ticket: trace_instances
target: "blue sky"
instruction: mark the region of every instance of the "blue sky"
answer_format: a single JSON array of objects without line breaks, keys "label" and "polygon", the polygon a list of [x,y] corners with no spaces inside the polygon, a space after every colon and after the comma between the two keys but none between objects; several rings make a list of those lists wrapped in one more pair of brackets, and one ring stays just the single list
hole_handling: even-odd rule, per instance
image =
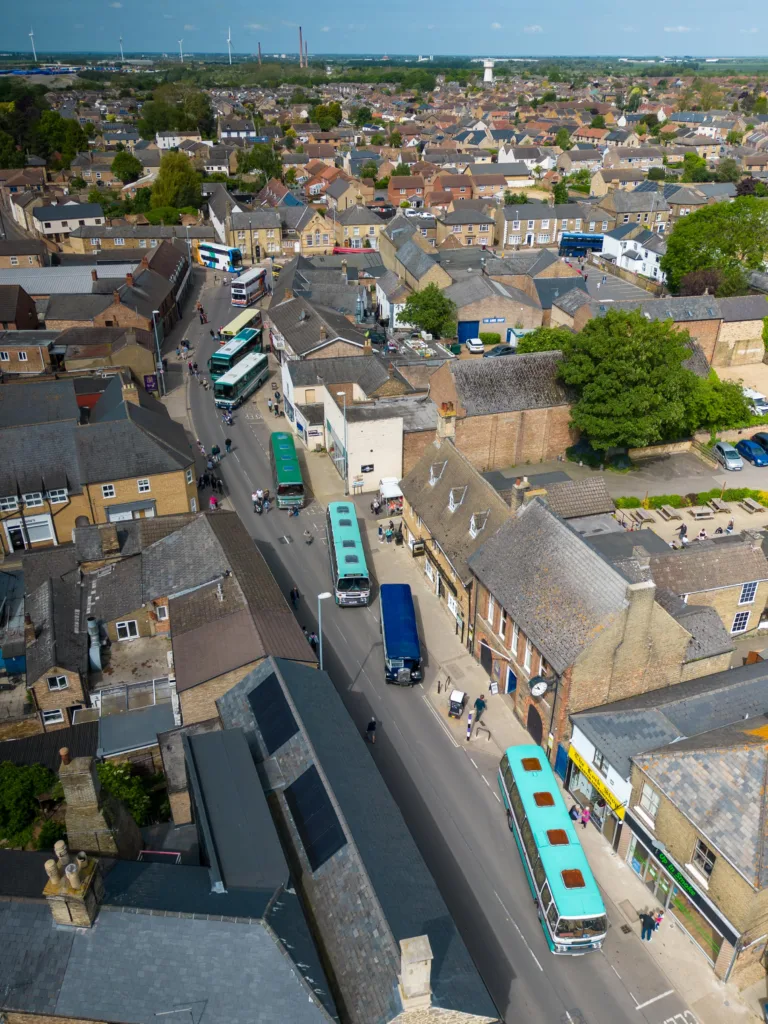
[{"label": "blue sky", "polygon": [[398,0],[372,5],[322,5],[304,0],[289,4],[257,4],[240,0],[107,0],[40,0],[34,5],[9,4],[3,14],[2,48],[30,50],[28,33],[33,23],[38,51],[95,50],[116,52],[121,32],[125,51],[178,51],[178,39],[183,36],[185,53],[226,51],[227,28],[231,26],[234,53],[254,53],[259,39],[264,53],[297,52],[297,26],[301,24],[311,52],[342,53],[364,52],[538,55],[618,54],[627,55],[759,55],[768,53],[768,5],[753,3],[727,15],[720,0],[703,0],[695,5],[683,0],[651,0],[643,6],[623,0],[593,0],[589,5],[568,0],[541,0],[524,8],[509,1]]}]

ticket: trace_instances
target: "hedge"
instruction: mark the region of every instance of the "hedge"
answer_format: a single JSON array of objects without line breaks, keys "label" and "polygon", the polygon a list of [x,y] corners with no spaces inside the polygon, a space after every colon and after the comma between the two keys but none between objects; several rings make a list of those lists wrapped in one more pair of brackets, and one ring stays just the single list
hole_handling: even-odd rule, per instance
[{"label": "hedge", "polygon": [[480,332],[479,337],[483,344],[487,346],[500,344],[501,336],[498,332]]},{"label": "hedge", "polygon": [[641,501],[639,498],[631,496],[626,497],[619,497],[615,499],[616,508],[623,509],[641,508]]},{"label": "hedge", "polygon": [[736,502],[751,498],[768,508],[768,491],[746,488],[727,488],[723,491],[719,488],[714,488],[708,491],[684,495],[670,494],[649,496],[642,500],[634,496],[619,497],[615,499],[616,507],[620,509],[630,509],[642,507],[651,510],[659,510],[664,504],[677,509],[696,505],[706,505],[711,499],[720,498],[725,501]]}]

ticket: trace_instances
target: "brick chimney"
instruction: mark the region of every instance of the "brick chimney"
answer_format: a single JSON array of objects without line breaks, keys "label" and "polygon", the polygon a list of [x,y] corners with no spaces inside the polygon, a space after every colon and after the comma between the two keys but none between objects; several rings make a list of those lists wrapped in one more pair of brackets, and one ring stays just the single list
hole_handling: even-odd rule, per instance
[{"label": "brick chimney", "polygon": [[326,340],[327,334],[326,328],[324,324],[320,324],[319,334],[320,340]]},{"label": "brick chimney", "polygon": [[293,297],[293,292],[291,288],[286,288],[284,291],[284,297],[287,301],[287,299],[292,299]]},{"label": "brick chimney", "polygon": [[24,628],[25,646],[29,647],[36,641],[36,631],[30,614],[26,612],[24,620]]},{"label": "brick chimney", "polygon": [[78,848],[128,859],[135,859],[143,845],[140,831],[124,805],[101,790],[93,756],[70,758],[69,763],[62,762],[59,769],[59,777],[63,787],[66,804],[65,823],[69,842]]},{"label": "brick chimney", "polygon": [[111,555],[118,554],[120,550],[120,545],[116,525],[111,523],[99,526],[99,534],[101,542],[102,553],[105,555]]},{"label": "brick chimney", "polygon": [[93,268],[92,270],[91,268],[91,277],[93,282],[99,281],[98,280],[98,274],[97,269]]},{"label": "brick chimney", "polygon": [[126,283],[127,287],[132,288],[134,287],[134,277],[133,273],[129,272],[126,275]]},{"label": "brick chimney", "polygon": [[513,512],[516,512],[524,503],[526,493],[530,487],[527,477],[516,479],[513,485],[510,497],[510,506]]},{"label": "brick chimney", "polygon": [[456,412],[454,403],[449,401],[439,404],[438,409],[437,436],[441,440],[447,438],[453,439],[455,435]]},{"label": "brick chimney", "polygon": [[137,385],[131,380],[122,382],[122,396],[124,401],[139,405],[139,399]]},{"label": "brick chimney", "polygon": [[423,935],[416,937],[400,940],[401,964],[399,983],[399,992],[404,1012],[423,1009],[431,1006],[431,966],[433,954],[428,936]]},{"label": "brick chimney", "polygon": [[148,269],[149,267],[149,260],[147,255],[143,255],[141,261],[140,266],[144,269]]},{"label": "brick chimney", "polygon": [[72,859],[63,840],[55,845],[56,859],[51,858],[44,863],[48,880],[42,893],[49,906],[56,925],[68,927],[90,928],[98,913],[99,905],[104,895],[103,881],[97,859],[81,851]]},{"label": "brick chimney", "polygon": [[113,302],[116,304],[120,304],[121,300],[119,291],[114,289],[113,294]]}]

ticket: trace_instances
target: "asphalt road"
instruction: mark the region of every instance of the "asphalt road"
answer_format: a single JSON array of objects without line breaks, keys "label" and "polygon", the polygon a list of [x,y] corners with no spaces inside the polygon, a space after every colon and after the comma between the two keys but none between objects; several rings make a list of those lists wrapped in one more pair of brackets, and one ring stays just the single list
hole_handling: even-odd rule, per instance
[{"label": "asphalt road", "polygon": [[[696,1024],[696,1018],[644,951],[636,935],[620,931],[624,920],[617,907],[607,904],[611,928],[604,950],[579,957],[553,957],[546,945],[515,844],[509,834],[495,784],[497,757],[471,747],[471,753],[453,739],[420,685],[409,690],[384,684],[377,601],[369,609],[339,609],[332,600],[323,602],[325,666],[361,733],[372,714],[378,720],[377,741],[371,752],[422,853],[504,1020],[534,1024]],[[297,614],[301,624],[316,628],[315,596],[330,585],[322,508],[315,503],[294,519],[275,509],[260,517],[253,514],[250,496],[256,486],[271,486],[266,450],[269,431],[252,402],[237,410],[234,426],[225,431],[234,441],[234,452],[222,461],[221,472],[228,495],[286,594],[295,582],[303,596]],[[188,393],[194,431],[208,449],[216,442],[223,448],[224,429],[209,392],[192,383]],[[233,314],[223,287],[202,297],[211,323],[227,323]],[[213,344],[194,317],[186,336],[199,343],[193,357],[204,367]],[[426,654],[426,683],[433,682],[435,671]],[[308,547],[302,535],[309,527],[317,539]],[[169,341],[171,351],[182,335],[178,327]],[[376,557],[386,557],[385,549],[369,559],[375,573]]]}]

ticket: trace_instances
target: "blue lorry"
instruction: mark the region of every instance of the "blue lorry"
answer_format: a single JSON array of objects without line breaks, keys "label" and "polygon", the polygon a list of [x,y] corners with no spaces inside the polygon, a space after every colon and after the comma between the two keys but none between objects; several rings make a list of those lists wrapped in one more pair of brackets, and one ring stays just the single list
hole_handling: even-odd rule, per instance
[{"label": "blue lorry", "polygon": [[386,682],[401,685],[413,685],[423,678],[421,655],[414,605],[410,586],[406,584],[382,584],[380,588],[381,629],[382,631]]}]

